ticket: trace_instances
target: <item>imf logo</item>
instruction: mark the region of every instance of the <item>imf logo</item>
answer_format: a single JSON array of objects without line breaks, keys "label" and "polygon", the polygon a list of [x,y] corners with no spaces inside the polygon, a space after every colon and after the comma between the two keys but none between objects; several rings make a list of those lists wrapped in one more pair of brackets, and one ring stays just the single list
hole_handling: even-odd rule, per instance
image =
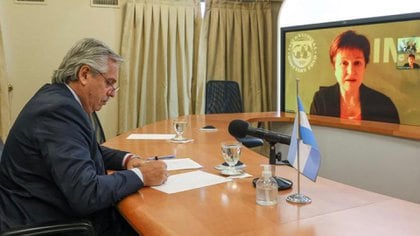
[{"label": "imf logo", "polygon": [[309,71],[314,65],[318,57],[316,44],[313,38],[309,35],[304,33],[300,33],[291,39],[291,41],[288,46],[288,61],[291,66],[296,72],[303,73]]}]

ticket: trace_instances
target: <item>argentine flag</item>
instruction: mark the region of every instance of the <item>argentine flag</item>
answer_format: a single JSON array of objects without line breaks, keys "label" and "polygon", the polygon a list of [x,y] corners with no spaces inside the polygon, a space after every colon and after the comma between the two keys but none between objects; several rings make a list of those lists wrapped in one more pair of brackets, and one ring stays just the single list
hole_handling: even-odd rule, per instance
[{"label": "argentine flag", "polygon": [[303,106],[300,98],[298,95],[298,110],[300,118],[300,124],[298,125],[297,114],[295,117],[292,136],[288,154],[288,160],[291,165],[297,169],[297,143],[298,139],[297,135],[297,129],[299,128],[301,140],[299,140],[299,147],[300,173],[307,177],[315,182],[317,177],[321,159],[319,150],[313,133]]}]

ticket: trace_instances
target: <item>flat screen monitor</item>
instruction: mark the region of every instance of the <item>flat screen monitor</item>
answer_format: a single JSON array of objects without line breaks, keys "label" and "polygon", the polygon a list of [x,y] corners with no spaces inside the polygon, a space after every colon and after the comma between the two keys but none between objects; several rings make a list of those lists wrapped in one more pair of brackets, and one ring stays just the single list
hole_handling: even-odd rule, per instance
[{"label": "flat screen monitor", "polygon": [[[420,62],[420,13],[405,14],[316,24],[284,27],[281,28],[281,82],[280,109],[286,112],[295,112],[297,105],[296,99],[297,89],[297,79],[299,79],[299,95],[308,114],[314,101],[314,96],[320,89],[329,87],[330,93],[328,99],[338,101],[336,96],[341,90],[341,86],[330,88],[340,84],[336,78],[336,67],[330,57],[330,47],[337,36],[345,32],[353,31],[358,35],[364,35],[370,45],[369,62],[366,64],[362,81],[363,85],[389,98],[395,107],[399,117],[399,122],[390,122],[395,123],[420,126],[420,70],[418,66]],[[370,109],[381,109],[381,99],[370,100]],[[366,107],[365,103],[372,94],[363,92],[363,100],[358,106]],[[322,105],[327,110],[337,110],[337,107],[328,107],[332,104],[326,100]],[[362,115],[361,120],[371,120],[368,115]],[[409,59],[415,62],[411,68],[408,63]],[[350,61],[351,66],[355,66],[357,62]],[[336,116],[329,113],[319,115]],[[388,111],[382,114],[387,117],[387,113],[393,113]],[[374,100],[378,106],[372,106]],[[389,122],[385,118],[382,122]]]}]

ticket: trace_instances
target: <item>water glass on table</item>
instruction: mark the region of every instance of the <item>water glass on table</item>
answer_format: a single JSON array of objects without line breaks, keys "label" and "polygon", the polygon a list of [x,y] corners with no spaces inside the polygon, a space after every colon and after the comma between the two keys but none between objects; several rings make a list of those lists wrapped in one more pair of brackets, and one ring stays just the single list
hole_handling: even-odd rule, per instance
[{"label": "water glass on table", "polygon": [[170,140],[171,142],[178,143],[187,143],[192,141],[192,139],[185,138],[183,135],[188,125],[188,124],[187,120],[183,119],[177,119],[173,120],[173,127],[176,135],[175,136],[175,137]]},{"label": "water glass on table", "polygon": [[242,145],[240,142],[236,141],[228,141],[226,142],[222,142],[221,146],[222,154],[223,157],[225,161],[228,165],[228,167],[222,170],[221,173],[225,175],[238,175],[243,173],[242,171],[235,168],[235,166],[238,162],[240,159]]}]

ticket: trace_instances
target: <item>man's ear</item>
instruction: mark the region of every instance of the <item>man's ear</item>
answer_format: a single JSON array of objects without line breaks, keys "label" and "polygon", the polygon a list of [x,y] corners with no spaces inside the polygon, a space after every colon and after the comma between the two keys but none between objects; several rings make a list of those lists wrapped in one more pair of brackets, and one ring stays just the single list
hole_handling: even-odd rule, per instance
[{"label": "man's ear", "polygon": [[85,85],[87,82],[87,76],[90,71],[90,67],[87,65],[83,65],[80,69],[78,73],[78,78],[82,85]]}]

